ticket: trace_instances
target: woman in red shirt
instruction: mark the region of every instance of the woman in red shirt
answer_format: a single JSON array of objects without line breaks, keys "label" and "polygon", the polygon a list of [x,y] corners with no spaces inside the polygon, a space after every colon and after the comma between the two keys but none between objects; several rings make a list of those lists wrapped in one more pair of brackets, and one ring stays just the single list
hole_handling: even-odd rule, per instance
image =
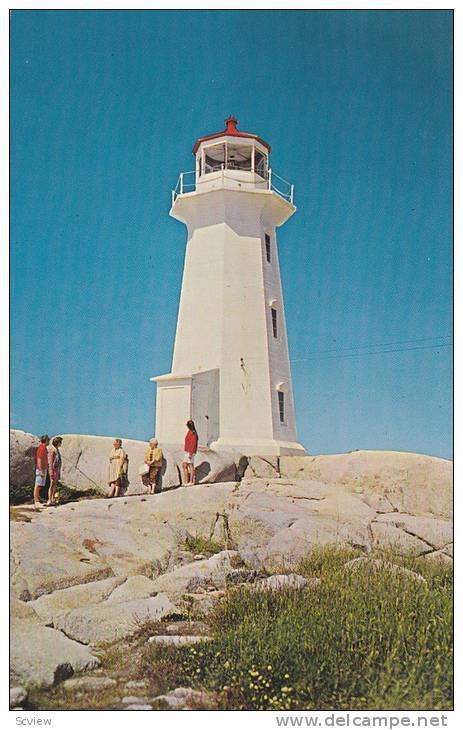
[{"label": "woman in red shirt", "polygon": [[50,440],[48,435],[43,435],[40,439],[40,444],[36,451],[36,457],[35,464],[36,468],[35,473],[34,498],[34,504],[36,508],[40,508],[41,504],[40,495],[41,489],[45,486],[48,469],[48,452],[47,447]]},{"label": "woman in red shirt", "polygon": [[187,486],[195,484],[195,469],[194,464],[198,446],[198,436],[193,420],[188,420],[186,424],[188,430],[187,431],[184,444],[185,455],[184,462],[182,463],[184,478],[184,484]]}]

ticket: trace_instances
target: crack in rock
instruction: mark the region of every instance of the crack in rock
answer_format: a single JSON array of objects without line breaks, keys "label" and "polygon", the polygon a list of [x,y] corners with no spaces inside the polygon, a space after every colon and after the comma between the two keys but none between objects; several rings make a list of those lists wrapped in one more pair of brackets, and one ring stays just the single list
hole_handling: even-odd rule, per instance
[{"label": "crack in rock", "polygon": [[326,497],[318,497],[302,496],[286,495],[290,498],[294,500],[301,500],[318,501],[322,501],[326,500]]}]

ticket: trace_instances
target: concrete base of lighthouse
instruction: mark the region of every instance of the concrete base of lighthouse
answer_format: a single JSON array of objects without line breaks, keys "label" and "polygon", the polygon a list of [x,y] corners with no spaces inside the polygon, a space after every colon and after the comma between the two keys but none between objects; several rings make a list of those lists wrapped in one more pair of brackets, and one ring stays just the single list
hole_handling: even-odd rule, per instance
[{"label": "concrete base of lighthouse", "polygon": [[294,455],[303,456],[307,453],[303,446],[295,442],[286,442],[274,440],[256,440],[255,442],[248,440],[238,440],[222,439],[220,438],[216,441],[211,443],[209,447],[212,451],[237,453],[249,456],[271,456]]},{"label": "concrete base of lighthouse", "polygon": [[219,381],[219,368],[197,373],[187,374],[175,374],[171,373],[151,378],[157,385],[156,423],[156,436],[161,444],[183,444],[186,429],[185,424],[191,417],[195,422],[199,437],[199,444],[214,451],[240,454],[248,456],[257,456],[305,455],[306,451],[302,445],[296,442],[277,439],[253,438],[249,432],[244,436],[221,435]]}]

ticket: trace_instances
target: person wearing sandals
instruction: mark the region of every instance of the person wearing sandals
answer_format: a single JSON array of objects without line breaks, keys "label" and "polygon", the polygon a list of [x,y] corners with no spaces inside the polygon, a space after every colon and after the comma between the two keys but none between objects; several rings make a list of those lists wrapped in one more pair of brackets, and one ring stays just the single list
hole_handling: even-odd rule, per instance
[{"label": "person wearing sandals", "polygon": [[185,437],[184,448],[185,453],[184,460],[182,464],[184,477],[184,486],[195,485],[195,468],[194,464],[198,446],[198,435],[193,420],[188,420],[186,424],[188,430]]},{"label": "person wearing sandals", "polygon": [[48,468],[50,480],[50,486],[49,486],[47,506],[52,506],[55,502],[55,493],[57,484],[60,478],[62,460],[59,448],[62,444],[63,439],[59,436],[52,438],[52,442],[48,447]]},{"label": "person wearing sandals", "polygon": [[148,472],[142,476],[143,484],[148,487],[148,494],[155,494],[157,476],[162,466],[163,455],[162,450],[158,445],[158,441],[155,437],[149,440],[149,449],[145,452],[144,462],[149,468]]},{"label": "person wearing sandals", "polygon": [[42,505],[40,498],[41,489],[45,487],[48,469],[48,456],[47,447],[50,441],[48,434],[40,437],[40,443],[36,451],[36,455],[35,464],[36,468],[35,473],[34,496],[34,506],[39,509]]},{"label": "person wearing sandals", "polygon": [[119,497],[122,481],[126,478],[128,462],[127,456],[125,452],[122,448],[122,440],[118,438],[113,441],[113,448],[109,456],[109,464],[108,481],[109,491],[108,498]]}]

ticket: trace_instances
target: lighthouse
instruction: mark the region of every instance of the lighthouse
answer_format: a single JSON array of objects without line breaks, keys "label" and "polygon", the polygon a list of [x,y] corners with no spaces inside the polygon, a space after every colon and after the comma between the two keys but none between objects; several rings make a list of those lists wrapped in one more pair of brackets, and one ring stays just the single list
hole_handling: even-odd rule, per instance
[{"label": "lighthouse", "polygon": [[202,447],[251,455],[304,454],[304,449],[297,441],[294,406],[276,231],[295,211],[293,186],[272,172],[269,162],[270,145],[257,135],[238,131],[238,120],[230,116],[223,131],[199,138],[194,145],[195,171],[181,174],[172,195],[170,215],[187,225],[187,241],[171,373],[152,377],[157,387],[156,410],[156,437],[164,444],[183,444],[186,419],[194,419]]}]

